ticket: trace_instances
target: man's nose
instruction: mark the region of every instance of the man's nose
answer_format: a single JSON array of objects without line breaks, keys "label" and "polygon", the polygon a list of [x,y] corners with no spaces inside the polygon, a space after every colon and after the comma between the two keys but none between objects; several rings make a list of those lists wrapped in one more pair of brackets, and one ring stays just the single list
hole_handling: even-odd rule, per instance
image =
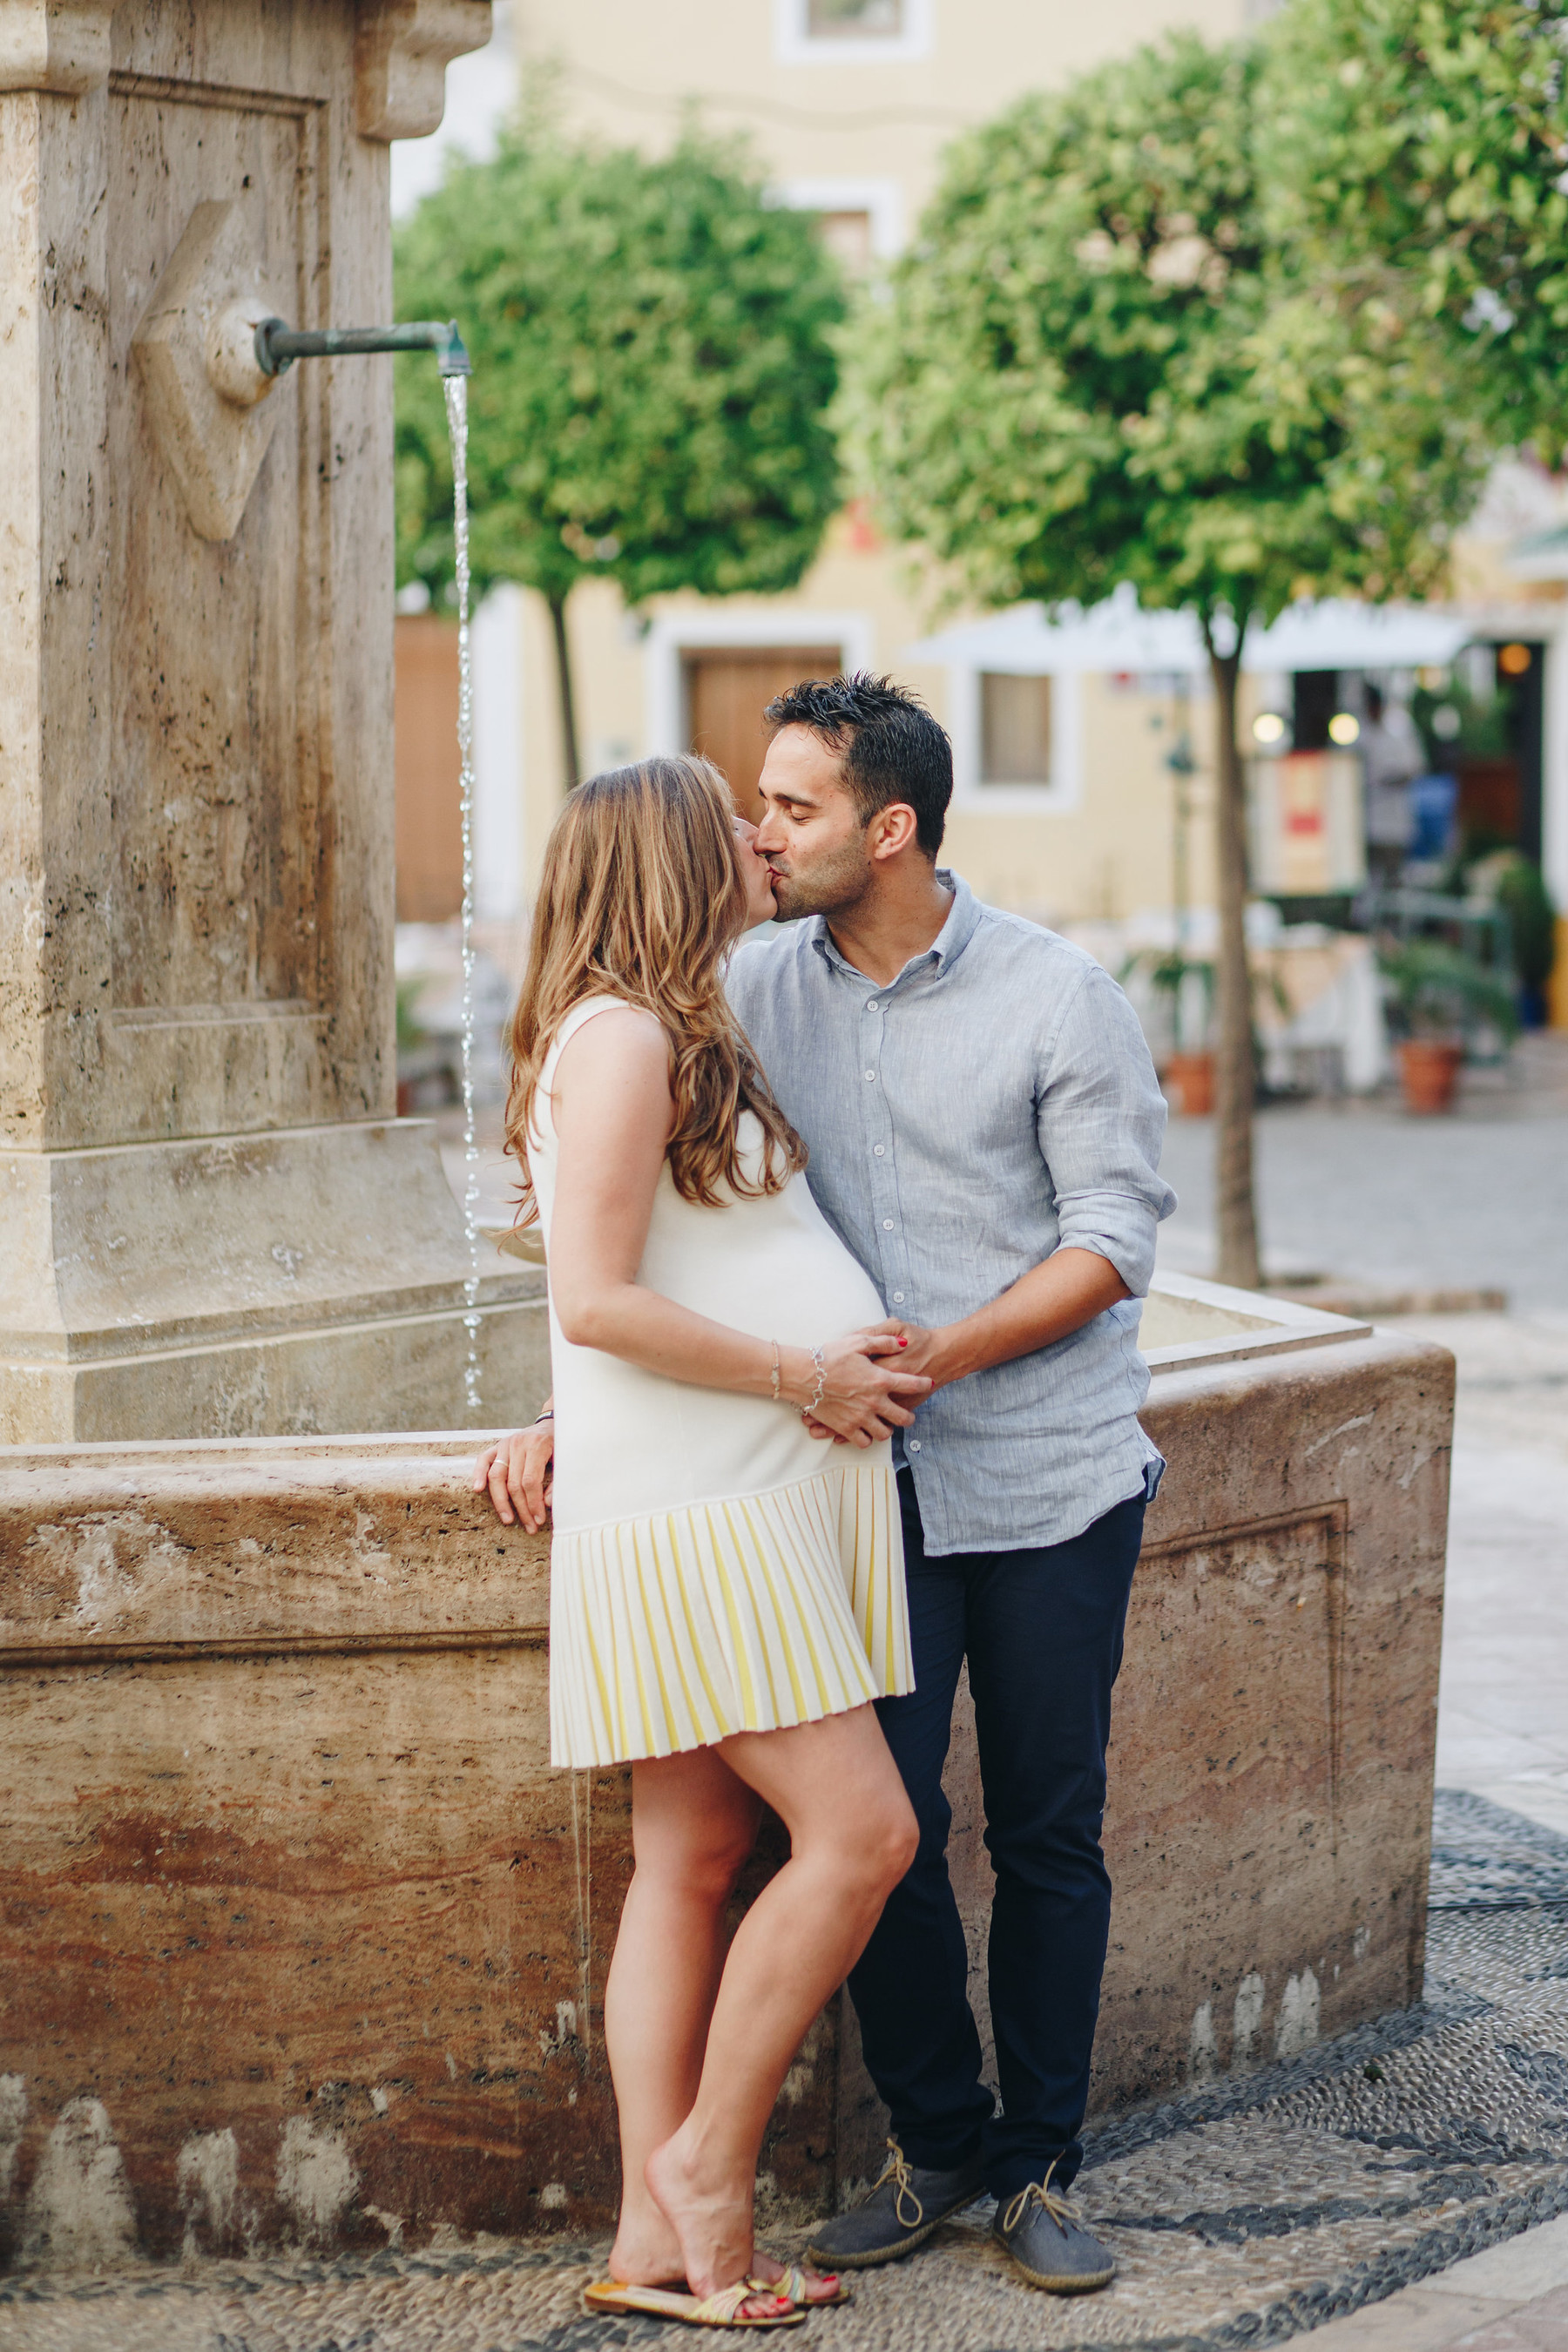
[{"label": "man's nose", "polygon": [[783,847],[783,833],[775,812],[764,803],[762,815],[757,825],[752,847],[762,854]]}]

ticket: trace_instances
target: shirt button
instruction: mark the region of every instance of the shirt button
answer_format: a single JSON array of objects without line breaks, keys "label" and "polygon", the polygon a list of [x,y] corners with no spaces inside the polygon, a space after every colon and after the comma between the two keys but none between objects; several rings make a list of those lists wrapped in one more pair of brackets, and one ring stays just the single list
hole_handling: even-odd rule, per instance
[{"label": "shirt button", "polygon": [[905,1296],[900,1290],[892,1294],[894,1303],[903,1303]]},{"label": "shirt button", "polygon": [[869,1012],[874,1012],[879,1009],[879,1004],[878,1000],[872,1000],[868,1003],[866,1008]]},{"label": "shirt button", "polygon": [[885,1156],[885,1148],[879,1145],[873,1148],[875,1156]]},{"label": "shirt button", "polygon": [[875,1077],[875,1073],[871,1070],[866,1070],[865,1076],[868,1082],[873,1082]]},{"label": "shirt button", "polygon": [[921,1442],[918,1440],[910,1440],[909,1450],[912,1453],[919,1453],[921,1449]]},{"label": "shirt button", "polygon": [[883,1219],[883,1229],[889,1232],[893,1230],[893,1221],[890,1219]]}]

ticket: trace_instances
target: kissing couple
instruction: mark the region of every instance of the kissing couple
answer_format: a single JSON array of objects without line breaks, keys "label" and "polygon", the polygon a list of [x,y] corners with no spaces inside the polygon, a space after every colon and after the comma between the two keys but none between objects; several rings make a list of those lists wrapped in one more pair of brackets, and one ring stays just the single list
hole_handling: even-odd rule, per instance
[{"label": "kissing couple", "polygon": [[[624,2179],[609,2279],[585,2291],[590,2307],[731,2326],[785,2326],[847,2295],[842,2273],[910,2254],[950,2216],[991,2195],[997,2237],[1026,2281],[1064,2294],[1106,2285],[1113,2260],[1071,2210],[1111,1900],[1100,1844],[1110,1706],[1145,1509],[1163,1465],[1137,1420],[1149,1380],[1136,1340],[1158,1223],[1175,1204],[1157,1169],[1165,1110],[1140,1027],[1117,984],[1081,950],[984,903],[938,861],[952,778],[949,739],[912,693],[863,675],[802,684],[770,703],[761,825],[739,820],[723,780],[705,761],[660,757],[595,777],[574,791],[550,838],[514,1028],[508,1137],[547,1246],[553,1399],[534,1425],[486,1450],[474,1474],[504,1522],[552,1527],[550,1662],[551,1759],[562,1769],[631,1764],[635,1866],[604,1998]],[[891,2133],[885,2171],[859,2203],[813,2231],[805,2270],[766,2254],[753,2240],[755,2165],[775,2098],[813,2018],[847,1978]],[[1002,2110],[984,2080],[963,1929],[948,1877],[942,1774],[958,1676],[968,1661],[994,1883],[988,1977]],[[725,1945],[726,1907],[767,1805],[784,1821],[791,1853]]]}]

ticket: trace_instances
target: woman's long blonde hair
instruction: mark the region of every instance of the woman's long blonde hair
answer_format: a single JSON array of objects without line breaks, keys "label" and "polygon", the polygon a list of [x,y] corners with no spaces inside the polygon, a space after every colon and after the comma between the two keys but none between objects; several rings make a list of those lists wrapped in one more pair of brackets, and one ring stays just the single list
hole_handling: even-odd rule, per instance
[{"label": "woman's long blonde hair", "polygon": [[[526,1152],[541,1066],[567,1012],[584,998],[608,993],[656,1013],[669,1038],[675,1122],[666,1152],[677,1192],[693,1204],[715,1205],[728,1192],[751,1198],[779,1191],[805,1162],[805,1149],[775,1103],[722,991],[723,963],[746,921],[744,893],[732,832],[733,804],[720,772],[701,759],[659,757],[597,775],[574,790],[551,835],[532,922],[529,961],[510,1033],[512,1066],[505,1141],[522,1172],[518,1223],[538,1217]],[[761,1181],[747,1180],[738,1157],[737,1121],[742,1108],[754,1111],[765,1133]]]}]

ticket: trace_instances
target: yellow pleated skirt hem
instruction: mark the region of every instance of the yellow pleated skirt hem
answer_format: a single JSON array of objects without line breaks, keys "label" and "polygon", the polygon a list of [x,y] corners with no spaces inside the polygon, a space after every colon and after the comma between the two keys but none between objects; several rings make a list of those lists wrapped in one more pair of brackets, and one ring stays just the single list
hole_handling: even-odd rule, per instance
[{"label": "yellow pleated skirt hem", "polygon": [[814,1721],[913,1687],[898,1496],[892,1466],[843,1462],[791,1486],[556,1535],[552,1540],[550,1651],[551,1756],[556,1768],[580,1769],[685,1752],[745,1731],[766,1731]]}]

